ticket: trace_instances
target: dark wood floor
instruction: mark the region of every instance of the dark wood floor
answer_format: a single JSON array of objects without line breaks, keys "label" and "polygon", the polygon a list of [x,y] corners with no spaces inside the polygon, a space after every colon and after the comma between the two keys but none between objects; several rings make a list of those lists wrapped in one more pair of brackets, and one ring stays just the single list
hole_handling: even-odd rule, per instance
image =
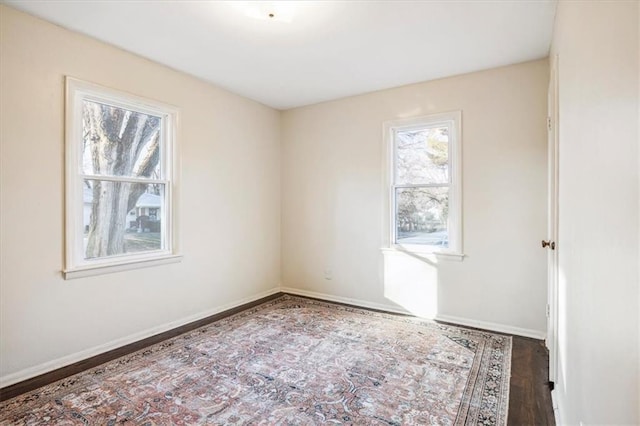
[{"label": "dark wood floor", "polygon": [[[543,341],[514,336],[513,341],[508,425],[513,426],[544,425],[555,425],[548,381],[548,354]],[[0,389],[0,401],[5,400],[104,363],[194,329],[282,295],[279,293],[180,327],[85,360],[19,383]]]},{"label": "dark wood floor", "polygon": [[555,425],[551,397],[551,393],[548,382],[548,353],[543,341],[521,337],[513,336],[513,342],[510,391],[508,425],[512,426],[529,425]]}]

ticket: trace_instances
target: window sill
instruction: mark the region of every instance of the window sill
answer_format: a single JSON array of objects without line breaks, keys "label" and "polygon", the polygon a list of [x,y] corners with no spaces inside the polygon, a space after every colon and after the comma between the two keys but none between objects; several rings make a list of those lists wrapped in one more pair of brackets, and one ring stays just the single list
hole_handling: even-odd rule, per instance
[{"label": "window sill", "polygon": [[123,262],[115,264],[110,264],[94,265],[67,269],[62,271],[63,275],[65,279],[72,279],[118,272],[161,265],[181,262],[183,255],[166,255],[161,257],[155,257],[151,259],[140,259],[127,262]]},{"label": "window sill", "polygon": [[387,247],[380,249],[384,253],[403,253],[414,256],[439,260],[453,261],[462,262],[466,255],[462,253],[452,252],[438,252],[423,250],[413,248],[409,248],[398,246],[393,247]]}]

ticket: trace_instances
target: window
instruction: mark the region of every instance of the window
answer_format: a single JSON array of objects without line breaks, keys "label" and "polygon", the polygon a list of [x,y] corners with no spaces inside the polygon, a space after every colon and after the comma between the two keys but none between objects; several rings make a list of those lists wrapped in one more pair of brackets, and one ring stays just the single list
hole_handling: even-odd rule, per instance
[{"label": "window", "polygon": [[176,168],[175,131],[177,111],[172,107],[67,77],[66,132],[66,258],[65,278],[70,278],[174,261],[178,260],[175,228]]},{"label": "window", "polygon": [[461,213],[461,161],[460,130],[461,112],[454,112],[389,122],[385,123],[385,140],[388,157],[388,182],[390,219],[388,229],[390,246],[414,251],[462,256]]}]

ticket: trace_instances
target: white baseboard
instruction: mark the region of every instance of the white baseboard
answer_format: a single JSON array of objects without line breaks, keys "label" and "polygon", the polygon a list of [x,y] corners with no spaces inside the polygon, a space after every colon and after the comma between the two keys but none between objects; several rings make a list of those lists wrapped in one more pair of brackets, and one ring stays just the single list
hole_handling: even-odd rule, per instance
[{"label": "white baseboard", "polygon": [[560,411],[557,394],[558,394],[558,390],[552,390],[551,393],[552,404],[554,416],[555,424],[558,425],[562,425]]},{"label": "white baseboard", "polygon": [[394,313],[407,314],[412,315],[409,311],[405,310],[398,306],[394,306],[389,304],[380,304],[359,299],[355,299],[332,295],[329,294],[310,291],[289,287],[281,287],[280,291],[284,293],[303,296],[341,303],[352,305],[360,307],[385,311]]},{"label": "white baseboard", "polygon": [[[443,315],[437,314],[434,320],[465,326],[515,335],[543,340],[546,336],[545,332],[535,330],[516,327],[502,324],[494,323],[447,315]],[[383,304],[371,302],[359,299],[354,299],[311,291],[288,287],[281,287],[280,290],[285,293],[315,298],[358,306],[366,308],[376,309],[395,313],[410,314],[410,312],[400,307],[389,304]]]},{"label": "white baseboard", "polygon": [[546,332],[501,324],[470,319],[454,316],[438,314],[435,319],[441,321],[476,328],[509,334],[542,340],[546,339]]},{"label": "white baseboard", "polygon": [[274,294],[281,291],[279,287],[275,287],[269,290],[208,310],[193,315],[136,333],[78,352],[71,354],[31,367],[0,377],[0,388],[6,387],[19,382],[89,358],[126,345],[210,316]]}]

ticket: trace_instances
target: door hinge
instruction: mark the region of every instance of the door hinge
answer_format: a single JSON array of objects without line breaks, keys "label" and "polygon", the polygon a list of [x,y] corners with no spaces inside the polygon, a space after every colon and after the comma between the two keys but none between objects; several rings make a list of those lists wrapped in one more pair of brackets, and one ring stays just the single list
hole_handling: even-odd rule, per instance
[{"label": "door hinge", "polygon": [[551,391],[553,391],[555,387],[555,383],[554,381],[550,381],[549,380],[548,385]]},{"label": "door hinge", "polygon": [[547,119],[547,125],[548,131],[551,131],[552,128],[552,124],[551,117],[548,116]]},{"label": "door hinge", "polygon": [[550,306],[548,303],[546,306],[546,317],[549,318],[550,318]]},{"label": "door hinge", "polygon": [[555,250],[556,245],[555,242],[548,240],[542,240],[541,243],[542,248],[548,247],[552,250]]}]

